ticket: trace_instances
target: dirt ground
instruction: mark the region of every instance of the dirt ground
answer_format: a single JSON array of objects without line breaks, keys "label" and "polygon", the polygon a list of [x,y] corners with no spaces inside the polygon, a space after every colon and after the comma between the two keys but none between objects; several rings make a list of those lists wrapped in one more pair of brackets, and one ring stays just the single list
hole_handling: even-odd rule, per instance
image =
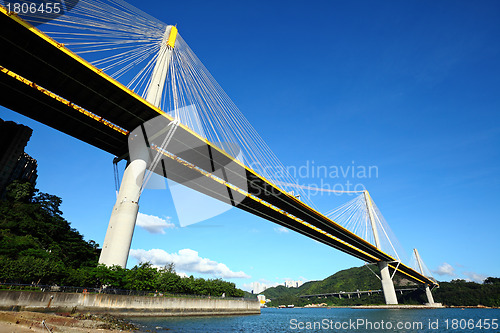
[{"label": "dirt ground", "polygon": [[64,314],[55,314],[31,312],[24,311],[18,312],[14,312],[0,311],[0,333],[25,333],[42,332],[46,333],[51,332],[69,332],[73,333],[92,332],[135,332],[134,326],[114,317],[105,315],[98,315],[78,314],[74,315]]}]

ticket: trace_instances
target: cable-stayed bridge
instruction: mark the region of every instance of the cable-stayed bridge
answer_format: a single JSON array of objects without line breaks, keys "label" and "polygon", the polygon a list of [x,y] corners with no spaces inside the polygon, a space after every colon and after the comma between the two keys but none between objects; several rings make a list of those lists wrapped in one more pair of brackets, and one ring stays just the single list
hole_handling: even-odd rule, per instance
[{"label": "cable-stayed bridge", "polygon": [[[383,290],[388,304],[397,304],[392,277],[397,272],[409,280],[424,286],[432,304],[431,289],[439,285],[422,267],[411,267],[401,262],[391,240],[389,229],[368,193],[362,193],[353,201],[328,214],[321,214],[312,204],[290,176],[276,171],[285,169],[177,32],[177,28],[163,23],[120,0],[85,0],[78,3],[71,11],[47,21],[38,13],[21,17],[0,6],[0,104],[4,106],[128,161],[104,243],[100,261],[107,265],[126,265],[141,193],[152,175],[157,174],[233,206],[292,230],[379,267]],[[389,245],[389,251],[384,248],[384,239]]]}]

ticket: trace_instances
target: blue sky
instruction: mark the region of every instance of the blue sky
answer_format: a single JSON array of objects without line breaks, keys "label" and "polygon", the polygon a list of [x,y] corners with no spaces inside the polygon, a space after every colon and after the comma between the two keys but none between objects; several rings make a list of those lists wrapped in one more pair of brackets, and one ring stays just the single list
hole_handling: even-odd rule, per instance
[{"label": "blue sky", "polygon": [[[404,1],[290,1],[286,3],[263,1],[130,1],[131,4],[169,24],[177,24],[179,32],[282,162],[295,168],[312,163],[328,167],[375,166],[379,173],[366,178],[344,177],[322,179],[327,184],[361,183],[367,188],[408,254],[416,246],[427,265],[439,280],[500,276],[498,239],[500,232],[498,209],[500,200],[500,30],[498,1]],[[284,232],[271,223],[234,209],[201,223],[185,228],[178,227],[174,207],[168,191],[146,191],[141,199],[140,212],[159,217],[176,226],[155,235],[140,227],[136,228],[132,248],[138,253],[156,249],[165,251],[172,260],[185,260],[186,273],[206,277],[213,275],[200,273],[205,268],[220,274],[247,289],[252,281],[274,284],[286,280],[322,279],[342,269],[362,265],[361,261],[290,231]],[[63,197],[63,214],[85,237],[102,244],[115,196],[112,162],[113,156],[1,107],[0,117],[30,126],[35,131],[26,149],[39,162],[39,190]],[[325,212],[353,198],[324,194],[312,198],[319,211]],[[318,184],[322,180],[316,177],[303,177],[300,184]],[[129,258],[129,266],[137,262]]]}]

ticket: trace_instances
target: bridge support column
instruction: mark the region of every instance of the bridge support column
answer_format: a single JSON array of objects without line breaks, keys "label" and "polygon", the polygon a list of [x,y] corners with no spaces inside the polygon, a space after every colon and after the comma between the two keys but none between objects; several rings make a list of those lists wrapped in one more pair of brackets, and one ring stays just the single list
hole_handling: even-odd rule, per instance
[{"label": "bridge support column", "polygon": [[149,158],[147,150],[144,149],[145,154],[142,154],[128,164],[125,170],[116,202],[113,209],[100,256],[99,263],[108,266],[119,265],[117,266],[126,267],[139,207],[138,200],[139,202],[140,192]]},{"label": "bridge support column", "polygon": [[434,305],[435,304],[432,293],[429,286],[427,285],[425,285],[425,292],[428,300],[428,304],[430,305]]},{"label": "bridge support column", "polygon": [[[430,289],[429,285],[425,284],[424,288],[425,290],[426,296],[428,301],[427,305],[433,306],[437,304],[434,301],[432,293]],[[420,256],[417,249],[415,247],[414,251],[415,257],[417,261],[419,268],[421,274],[425,276]]]},{"label": "bridge support column", "polygon": [[[398,304],[397,298],[394,286],[389,270],[388,263],[386,262],[379,262],[378,264],[380,271],[380,277],[382,284],[382,288],[384,295],[385,300],[388,305]],[[370,195],[369,196],[368,190],[364,192],[365,201],[373,233],[374,234],[375,244],[378,249],[381,249],[381,245],[378,233],[377,226],[373,210],[373,207]]]},{"label": "bridge support column", "polygon": [[[129,145],[130,161],[125,170],[119,192],[111,216],[99,260],[99,263],[108,266],[118,265],[125,268],[127,262],[139,208],[138,204],[145,173],[149,160],[149,150],[147,149],[146,138],[139,135],[130,140],[129,137]],[[157,107],[160,107],[163,90],[169,67],[172,57],[177,34],[177,28],[172,26],[167,26],[165,31],[160,49],[147,91],[146,100]],[[131,144],[134,145],[134,153],[132,153]]]},{"label": "bridge support column", "polygon": [[380,276],[385,300],[388,305],[398,304],[396,293],[393,282],[390,275],[388,264],[387,262],[379,262],[378,264],[380,271]]}]

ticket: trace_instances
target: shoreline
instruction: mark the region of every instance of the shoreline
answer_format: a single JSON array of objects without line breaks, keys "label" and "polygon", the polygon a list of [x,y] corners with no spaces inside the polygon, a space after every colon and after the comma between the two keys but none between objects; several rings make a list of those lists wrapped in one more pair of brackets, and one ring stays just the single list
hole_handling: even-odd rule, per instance
[{"label": "shoreline", "polygon": [[110,315],[103,315],[76,313],[77,314],[21,311],[0,311],[0,332],[13,332],[17,333],[38,332],[47,332],[47,327],[55,332],[73,333],[94,332],[102,332],[104,333],[122,331],[120,332],[137,332],[140,328],[128,321],[118,317]]},{"label": "shoreline", "polygon": [[[50,329],[56,332],[69,333],[100,332],[105,333],[128,332],[141,332],[141,328],[132,323],[128,318],[122,315],[110,314],[76,312],[74,315],[66,312],[44,312],[22,311],[0,311],[0,332],[29,333],[38,332],[47,332],[47,328],[44,327],[43,322]],[[500,309],[500,307],[472,306],[444,306],[439,308],[422,305],[391,306],[383,305],[373,305],[371,306],[359,306],[355,307],[351,306],[309,307],[305,308],[320,308],[333,309],[340,308],[363,309],[470,309]],[[306,307],[294,307],[298,309],[303,309]],[[268,309],[276,309],[272,307]]]}]

